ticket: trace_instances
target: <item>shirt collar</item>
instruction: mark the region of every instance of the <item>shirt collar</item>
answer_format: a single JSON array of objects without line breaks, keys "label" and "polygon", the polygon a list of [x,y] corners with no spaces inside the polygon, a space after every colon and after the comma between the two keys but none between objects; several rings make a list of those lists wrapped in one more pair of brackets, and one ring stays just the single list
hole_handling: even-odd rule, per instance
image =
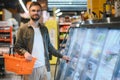
[{"label": "shirt collar", "polygon": [[[28,21],[27,25],[28,23],[28,27],[32,27],[32,26]],[[38,27],[40,27],[40,23],[39,22]]]},{"label": "shirt collar", "polygon": [[32,26],[28,21],[28,27],[32,27]]}]

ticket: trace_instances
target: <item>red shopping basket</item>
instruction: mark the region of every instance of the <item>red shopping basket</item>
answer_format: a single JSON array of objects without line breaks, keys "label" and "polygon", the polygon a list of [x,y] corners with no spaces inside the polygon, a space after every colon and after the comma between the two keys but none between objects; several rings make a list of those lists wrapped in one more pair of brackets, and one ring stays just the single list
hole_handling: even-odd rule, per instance
[{"label": "red shopping basket", "polygon": [[20,75],[29,74],[31,74],[33,69],[33,68],[36,58],[32,58],[32,61],[28,61],[24,59],[26,58],[23,57],[15,56],[7,54],[3,54],[5,62],[5,69],[6,71],[10,71]]}]

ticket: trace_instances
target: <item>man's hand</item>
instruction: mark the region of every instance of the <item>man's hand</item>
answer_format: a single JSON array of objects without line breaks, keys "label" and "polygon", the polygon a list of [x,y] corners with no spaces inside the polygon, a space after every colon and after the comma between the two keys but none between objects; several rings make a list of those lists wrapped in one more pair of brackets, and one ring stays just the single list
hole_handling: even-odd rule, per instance
[{"label": "man's hand", "polygon": [[64,55],[62,58],[62,59],[66,60],[67,64],[70,60],[70,57]]},{"label": "man's hand", "polygon": [[29,52],[26,52],[24,55],[25,59],[29,61],[31,61],[33,57],[32,56]]}]

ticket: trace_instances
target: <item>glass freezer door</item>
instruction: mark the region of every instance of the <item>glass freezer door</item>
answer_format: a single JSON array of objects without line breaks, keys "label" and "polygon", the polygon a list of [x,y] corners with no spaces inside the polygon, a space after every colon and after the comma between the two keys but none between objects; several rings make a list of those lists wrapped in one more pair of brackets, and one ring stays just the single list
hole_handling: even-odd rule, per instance
[{"label": "glass freezer door", "polygon": [[99,66],[96,77],[95,76],[95,80],[112,80],[113,74],[116,67],[116,64],[118,61],[119,56],[118,56],[120,52],[119,53],[120,49],[120,30],[109,30],[109,31],[106,41],[103,52]]},{"label": "glass freezer door", "polygon": [[[79,64],[81,67],[81,64],[83,68],[81,68],[82,72],[79,80],[94,80],[94,76],[95,77],[98,66],[100,59],[103,48],[106,38],[108,31],[108,29],[102,28],[96,28],[92,29],[88,29],[88,32],[86,40],[84,43],[81,54],[82,54],[79,60],[81,60]],[[84,60],[84,65],[80,63],[83,63]]]},{"label": "glass freezer door", "polygon": [[86,35],[86,29],[82,28],[74,28],[73,31],[74,29],[73,36],[75,37],[73,37],[68,50],[68,56],[70,56],[70,62],[66,65],[64,66],[64,70],[63,70],[61,75],[60,80],[72,80],[73,76],[74,73],[76,68],[80,53],[81,47],[83,45],[83,41]]}]

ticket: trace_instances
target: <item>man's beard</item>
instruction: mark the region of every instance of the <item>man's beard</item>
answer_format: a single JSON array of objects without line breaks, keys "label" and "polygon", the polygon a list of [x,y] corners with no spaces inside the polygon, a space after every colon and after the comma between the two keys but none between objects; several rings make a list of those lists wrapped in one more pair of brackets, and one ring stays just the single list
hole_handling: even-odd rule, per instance
[{"label": "man's beard", "polygon": [[34,21],[37,21],[41,18],[30,18]]},{"label": "man's beard", "polygon": [[38,21],[40,18],[40,16],[39,16],[36,18],[31,17],[32,20],[34,21]]}]

